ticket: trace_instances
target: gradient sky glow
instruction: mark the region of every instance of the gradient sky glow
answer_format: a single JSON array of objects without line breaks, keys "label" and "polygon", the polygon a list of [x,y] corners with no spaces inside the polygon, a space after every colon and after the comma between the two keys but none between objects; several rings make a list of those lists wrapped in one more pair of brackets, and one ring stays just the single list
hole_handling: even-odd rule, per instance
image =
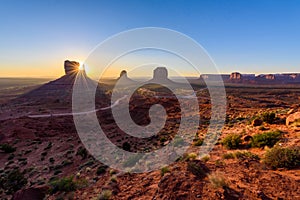
[{"label": "gradient sky glow", "polygon": [[58,0],[32,1],[0,0],[0,77],[14,76],[23,77],[57,77],[63,74],[63,63],[65,59],[76,60],[83,60],[96,45],[108,37],[129,29],[141,27],[162,27],[172,29],[183,33],[194,39],[206,49],[217,65],[221,73],[228,73],[235,71],[251,73],[300,72],[300,1],[294,0],[228,0],[224,1],[218,0],[171,1],[156,0],[134,1],[62,1]]}]

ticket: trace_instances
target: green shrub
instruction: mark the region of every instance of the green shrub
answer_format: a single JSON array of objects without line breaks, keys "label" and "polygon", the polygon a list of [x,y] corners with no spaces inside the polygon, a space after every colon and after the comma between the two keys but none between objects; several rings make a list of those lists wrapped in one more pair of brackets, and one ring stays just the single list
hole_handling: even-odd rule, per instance
[{"label": "green shrub", "polygon": [[84,159],[87,158],[88,153],[86,149],[83,147],[79,147],[76,154],[77,155],[81,156],[83,160]]},{"label": "green shrub", "polygon": [[131,146],[128,142],[124,142],[122,146],[123,150],[128,151],[130,151],[131,147]]},{"label": "green shrub", "polygon": [[63,192],[67,192],[74,191],[77,189],[77,183],[73,180],[73,176],[69,176],[71,177],[66,177],[52,181],[49,183],[50,189],[50,194],[53,194],[59,191]]},{"label": "green shrub", "polygon": [[280,131],[271,131],[269,132],[263,133],[254,135],[252,139],[251,146],[254,147],[263,147],[265,146],[272,147],[281,139],[281,135],[282,135]]},{"label": "green shrub", "polygon": [[168,167],[165,167],[161,168],[161,176],[164,176],[164,174],[170,172],[169,168]]},{"label": "green shrub", "polygon": [[286,168],[290,169],[293,168],[300,167],[300,147],[288,147],[284,148],[280,147],[274,147],[266,152],[264,159],[264,163],[268,166],[274,168],[272,169],[281,168]]},{"label": "green shrub", "polygon": [[208,175],[208,178],[211,183],[213,186],[213,187],[217,188],[221,188],[226,187],[228,186],[227,182],[223,174],[222,174],[218,172],[213,172],[212,174]]},{"label": "green shrub", "polygon": [[192,162],[188,162],[187,168],[188,170],[189,171],[196,176],[202,178],[206,176],[206,172],[202,165],[198,164],[200,163]]},{"label": "green shrub", "polygon": [[0,146],[0,150],[1,150],[6,153],[11,153],[16,151],[16,148],[8,144],[1,144]]},{"label": "green shrub", "polygon": [[2,189],[4,190],[6,194],[12,194],[20,189],[25,185],[27,184],[27,180],[24,176],[24,173],[22,173],[18,170],[20,169],[15,169],[11,171],[7,173],[6,173],[0,177],[0,190]]},{"label": "green shrub", "polygon": [[239,152],[235,152],[234,155],[235,158],[243,160],[243,159],[247,159],[247,158],[256,160],[260,160],[259,156],[250,152],[251,151],[237,151]]},{"label": "green shrub", "polygon": [[274,123],[276,116],[277,115],[273,112],[264,112],[261,116],[262,120],[267,123],[271,124]]},{"label": "green shrub", "polygon": [[109,200],[110,199],[112,195],[112,191],[110,190],[103,190],[101,194],[99,195],[98,199],[101,200]]},{"label": "green shrub", "polygon": [[224,159],[234,159],[235,157],[234,153],[225,153],[227,154],[223,154],[222,157]]},{"label": "green shrub", "polygon": [[99,175],[100,175],[106,172],[106,169],[109,167],[105,166],[99,166],[97,169],[96,174]]},{"label": "green shrub", "polygon": [[221,142],[223,146],[224,146],[228,149],[237,149],[240,145],[241,141],[242,143],[241,136],[242,135],[235,134],[231,134],[227,136],[221,141]]}]

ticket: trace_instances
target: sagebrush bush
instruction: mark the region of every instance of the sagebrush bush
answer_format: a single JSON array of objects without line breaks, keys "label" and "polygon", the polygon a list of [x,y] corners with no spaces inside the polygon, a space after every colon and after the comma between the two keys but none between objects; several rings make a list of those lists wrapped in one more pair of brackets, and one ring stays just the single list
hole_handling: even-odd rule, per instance
[{"label": "sagebrush bush", "polygon": [[265,146],[272,147],[281,139],[282,135],[282,133],[281,132],[277,130],[278,131],[272,131],[264,133],[254,135],[252,138],[251,145],[253,147],[263,147]]},{"label": "sagebrush bush", "polygon": [[112,195],[112,191],[110,190],[103,190],[101,194],[99,195],[98,199],[101,200],[109,200],[110,199]]},{"label": "sagebrush bush", "polygon": [[270,124],[274,123],[274,122],[276,118],[276,114],[273,112],[264,112],[263,114],[262,112],[261,119],[265,122]]},{"label": "sagebrush bush", "polygon": [[228,184],[224,176],[224,175],[219,172],[213,172],[212,174],[208,175],[208,178],[211,183],[214,186],[212,187],[218,188],[227,187],[228,185]]},{"label": "sagebrush bush", "polygon": [[27,184],[27,180],[24,176],[24,173],[20,172],[19,169],[15,169],[11,171],[4,174],[0,177],[0,190],[1,192],[1,188],[7,194],[12,194],[20,189],[25,185]]},{"label": "sagebrush bush", "polygon": [[189,171],[196,176],[200,178],[201,178],[205,177],[207,173],[206,174],[206,169],[204,169],[204,167],[198,163],[194,162],[188,162],[187,169]]},{"label": "sagebrush bush", "polygon": [[167,173],[170,172],[170,169],[166,166],[167,167],[162,167],[161,170],[161,176],[165,176],[163,175]]},{"label": "sagebrush bush", "polygon": [[264,158],[264,163],[268,166],[274,169],[279,168],[286,168],[290,169],[300,167],[300,147],[288,147],[284,148],[280,147],[277,146],[267,151]]},{"label": "sagebrush bush", "polygon": [[238,159],[242,159],[241,160],[249,158],[249,159],[260,160],[260,157],[258,155],[254,154],[249,151],[238,151],[234,153],[234,157]]},{"label": "sagebrush bush", "polygon": [[76,154],[77,155],[81,156],[83,160],[84,159],[87,158],[88,155],[88,151],[83,147],[79,147]]},{"label": "sagebrush bush", "polygon": [[226,136],[221,142],[221,144],[227,148],[228,149],[237,149],[240,145],[242,141],[241,139],[241,135],[237,134],[230,134]]},{"label": "sagebrush bush", "polygon": [[54,180],[49,183],[50,189],[49,193],[53,194],[59,191],[66,192],[68,192],[73,191],[77,189],[77,184],[75,180],[74,182],[73,176],[69,176],[71,177],[62,177],[64,178]]},{"label": "sagebrush bush", "polygon": [[0,144],[0,150],[1,150],[6,153],[11,153],[16,151],[16,148],[8,144]]}]

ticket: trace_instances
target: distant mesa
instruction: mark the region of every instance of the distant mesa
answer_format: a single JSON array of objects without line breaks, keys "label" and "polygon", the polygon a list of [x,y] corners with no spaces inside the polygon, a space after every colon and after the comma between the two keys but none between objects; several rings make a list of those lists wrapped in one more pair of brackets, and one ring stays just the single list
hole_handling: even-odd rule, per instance
[{"label": "distant mesa", "polygon": [[242,78],[242,74],[238,72],[233,72],[232,74],[231,72],[230,79],[231,80],[241,80]]},{"label": "distant mesa", "polygon": [[79,62],[66,60],[64,63],[65,74],[67,74],[65,75],[73,74],[79,71],[80,64]]}]

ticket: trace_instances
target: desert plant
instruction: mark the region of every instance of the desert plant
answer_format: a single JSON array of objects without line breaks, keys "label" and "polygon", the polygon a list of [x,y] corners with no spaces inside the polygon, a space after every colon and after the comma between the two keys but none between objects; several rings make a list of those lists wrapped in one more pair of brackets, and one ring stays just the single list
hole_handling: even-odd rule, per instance
[{"label": "desert plant", "polygon": [[200,159],[204,162],[208,162],[210,158],[208,155],[203,157]]},{"label": "desert plant", "polygon": [[228,149],[237,149],[240,145],[241,141],[242,143],[241,136],[242,135],[236,134],[230,134],[228,135],[221,141],[222,145],[226,147]]},{"label": "desert plant", "polygon": [[105,166],[99,166],[97,169],[96,174],[99,175],[100,175],[106,172],[106,169],[109,167]]},{"label": "desert plant", "polygon": [[110,199],[112,195],[112,191],[110,190],[103,190],[100,195],[99,194],[98,200],[109,200]]},{"label": "desert plant", "polygon": [[53,194],[59,191],[66,192],[68,192],[76,190],[77,186],[76,182],[74,181],[73,176],[69,176],[71,177],[62,177],[64,178],[54,180],[49,183],[50,189],[50,194]]},{"label": "desert plant", "polygon": [[264,158],[264,163],[268,166],[274,169],[279,168],[286,168],[290,169],[293,168],[300,167],[300,147],[288,147],[284,148],[280,147],[277,146],[267,151]]},{"label": "desert plant", "polygon": [[226,153],[222,155],[222,158],[225,159],[234,159],[235,157],[234,153]]},{"label": "desert plant", "polygon": [[87,158],[88,153],[86,149],[83,147],[79,147],[76,154],[77,155],[81,156],[83,160],[84,159]]},{"label": "desert plant", "polygon": [[264,112],[263,114],[262,112],[261,119],[265,122],[270,124],[274,123],[276,116],[277,115],[273,112]]},{"label": "desert plant", "polygon": [[118,176],[114,175],[110,178],[110,181],[116,183],[117,181],[117,177]]},{"label": "desert plant", "polygon": [[260,160],[259,156],[250,152],[251,151],[238,151],[234,153],[234,157],[241,160],[245,159],[249,158],[247,159]]},{"label": "desert plant", "polygon": [[188,162],[187,168],[188,170],[189,171],[196,176],[202,178],[206,176],[206,172],[204,168],[198,163],[194,162]]},{"label": "desert plant", "polygon": [[124,142],[122,146],[122,148],[126,151],[130,151],[131,147],[131,146],[128,142]]},{"label": "desert plant", "polygon": [[281,138],[281,132],[277,130],[278,131],[272,131],[259,134],[257,134],[252,137],[251,146],[254,147],[265,147],[263,146],[273,147]]},{"label": "desert plant", "polygon": [[167,173],[170,172],[169,168],[166,166],[164,167],[162,167],[161,170],[161,176],[165,176],[163,175]]},{"label": "desert plant", "polygon": [[213,172],[212,174],[208,175],[208,178],[211,183],[213,186],[213,187],[217,188],[221,188],[229,186],[228,185],[228,184],[223,174],[222,174],[218,172]]},{"label": "desert plant", "polygon": [[6,173],[0,177],[0,190],[2,189],[8,194],[12,194],[23,187],[23,186],[27,184],[27,180],[24,176],[24,173],[20,172],[19,169],[15,169],[11,171],[7,173]]},{"label": "desert plant", "polygon": [[4,144],[0,144],[0,150],[1,150],[5,153],[11,153],[16,151],[16,148],[6,143]]}]

